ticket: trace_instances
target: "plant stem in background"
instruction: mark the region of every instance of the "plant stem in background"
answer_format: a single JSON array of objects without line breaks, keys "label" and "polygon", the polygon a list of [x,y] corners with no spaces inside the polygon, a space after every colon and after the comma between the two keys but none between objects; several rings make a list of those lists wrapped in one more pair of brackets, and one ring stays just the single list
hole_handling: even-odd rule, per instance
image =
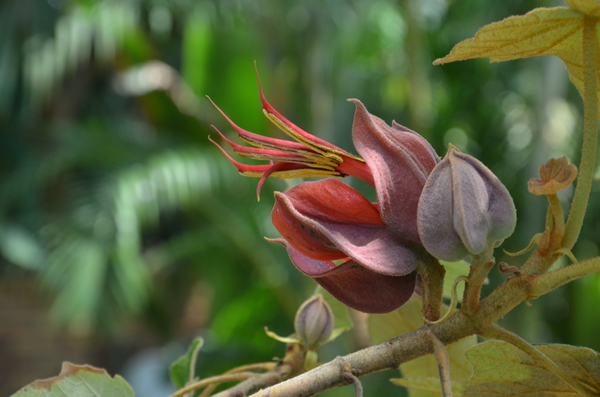
[{"label": "plant stem in background", "polygon": [[583,37],[583,61],[584,91],[583,95],[584,107],[584,116],[581,160],[579,168],[579,174],[570,211],[565,230],[562,247],[569,250],[573,248],[579,236],[586,210],[594,173],[598,133],[597,51],[597,40],[596,33],[597,19],[587,16],[584,20]]}]

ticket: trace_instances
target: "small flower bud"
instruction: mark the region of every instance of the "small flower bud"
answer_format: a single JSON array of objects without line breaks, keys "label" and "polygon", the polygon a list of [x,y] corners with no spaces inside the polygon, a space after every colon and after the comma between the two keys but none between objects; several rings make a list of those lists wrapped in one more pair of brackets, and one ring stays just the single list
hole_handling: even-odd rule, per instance
[{"label": "small flower bud", "polygon": [[573,165],[569,164],[566,156],[558,159],[551,158],[544,164],[540,167],[539,171],[540,179],[532,178],[528,184],[528,190],[532,193],[538,195],[543,195],[554,194],[559,190],[565,189],[571,185],[577,175],[577,168]]},{"label": "small flower bud", "polygon": [[434,168],[427,181],[420,198],[417,217],[419,234],[424,246],[434,256],[445,261],[458,261],[471,254],[477,255],[482,253],[488,248],[496,247],[513,232],[516,222],[516,210],[510,194],[495,175],[478,160],[461,152],[452,145],[445,158]]},{"label": "small flower bud", "polygon": [[334,317],[332,310],[321,295],[316,295],[304,302],[298,310],[295,319],[295,332],[300,338],[304,346],[309,350],[315,350],[329,340],[332,334],[333,329]]}]

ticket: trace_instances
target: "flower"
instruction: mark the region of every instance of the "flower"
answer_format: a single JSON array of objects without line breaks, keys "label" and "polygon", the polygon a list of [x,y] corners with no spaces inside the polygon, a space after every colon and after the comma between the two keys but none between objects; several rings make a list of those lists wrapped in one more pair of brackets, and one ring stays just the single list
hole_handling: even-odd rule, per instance
[{"label": "flower", "polygon": [[360,101],[352,99],[356,109],[352,130],[354,143],[363,160],[302,130],[287,120],[268,104],[260,89],[264,111],[268,118],[298,142],[292,142],[260,136],[240,128],[221,112],[242,139],[258,148],[240,146],[223,137],[236,153],[247,157],[269,160],[271,164],[252,166],[238,163],[221,149],[242,174],[261,177],[258,189],[267,177],[343,176],[350,175],[360,178],[375,187],[378,203],[371,203],[357,191],[339,180],[331,178],[314,182],[304,182],[285,192],[275,192],[276,202],[272,214],[272,222],[283,237],[270,240],[285,246],[292,261],[301,272],[313,278],[336,298],[348,306],[364,312],[381,313],[395,310],[410,298],[415,288],[417,260],[423,251],[416,223],[416,217],[419,197],[429,174],[440,160],[426,140],[416,133],[394,122],[390,126],[378,117],[371,115]]},{"label": "flower", "polygon": [[232,163],[237,167],[239,172],[243,175],[261,178],[257,187],[257,198],[264,181],[270,176],[282,178],[325,177],[343,177],[352,175],[372,185],[373,181],[369,168],[362,159],[351,154],[342,149],[304,131],[289,121],[270,105],[264,95],[257,71],[260,96],[265,116],[279,128],[296,142],[262,136],[243,129],[238,126],[209,98],[211,102],[236,131],[242,140],[256,147],[255,148],[238,145],[225,137],[217,128],[213,126],[226,143],[230,145],[237,154],[244,157],[262,160],[268,160],[271,164],[261,165],[248,165],[237,162],[222,148],[212,140]]},{"label": "flower", "polygon": [[418,208],[418,226],[421,239],[427,251],[437,258],[451,262],[458,261],[471,254],[476,255],[482,254],[486,249],[498,247],[513,232],[516,224],[516,212],[514,203],[508,191],[496,176],[480,161],[459,151],[456,147],[450,145],[447,155],[434,169],[428,179],[421,196]]}]

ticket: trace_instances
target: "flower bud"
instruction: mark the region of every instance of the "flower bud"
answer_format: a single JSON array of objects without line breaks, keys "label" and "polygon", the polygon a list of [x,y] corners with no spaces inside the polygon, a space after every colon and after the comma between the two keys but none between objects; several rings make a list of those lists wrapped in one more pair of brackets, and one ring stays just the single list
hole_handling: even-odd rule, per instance
[{"label": "flower bud", "polygon": [[528,184],[528,190],[532,193],[538,195],[545,195],[554,194],[558,191],[569,187],[577,176],[577,168],[573,165],[569,164],[566,156],[558,159],[551,158],[544,164],[540,167],[539,172],[540,178],[538,179],[532,178]]},{"label": "flower bud", "polygon": [[477,255],[483,253],[486,249],[496,247],[513,232],[516,222],[516,210],[510,194],[495,175],[478,160],[461,152],[451,145],[446,157],[434,168],[427,181],[420,198],[417,217],[419,234],[424,246],[434,256],[445,261],[459,261],[470,254]]},{"label": "flower bud", "polygon": [[315,350],[329,340],[332,334],[333,329],[334,317],[332,310],[321,295],[316,295],[304,302],[298,310],[296,316],[294,325],[296,333],[301,340],[304,346],[309,350]]}]

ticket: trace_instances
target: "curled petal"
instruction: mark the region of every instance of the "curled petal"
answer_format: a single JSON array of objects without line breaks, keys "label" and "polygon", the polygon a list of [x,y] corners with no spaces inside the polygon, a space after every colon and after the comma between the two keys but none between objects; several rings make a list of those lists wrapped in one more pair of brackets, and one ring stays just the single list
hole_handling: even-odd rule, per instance
[{"label": "curled petal", "polygon": [[310,276],[337,299],[351,308],[368,313],[386,313],[396,309],[408,301],[414,292],[416,280],[415,272],[402,276],[389,276],[375,273],[353,261],[348,261],[337,267],[333,262],[316,260],[303,255],[284,239],[271,240],[286,246],[292,261],[300,271]]},{"label": "curled petal", "polygon": [[396,276],[405,275],[412,272],[416,267],[417,263],[415,254],[408,244],[391,233],[379,215],[376,207],[357,191],[337,179],[327,179],[315,182],[305,182],[283,193],[276,193],[276,203],[272,213],[273,224],[287,241],[303,254],[318,260],[329,260],[351,258],[372,271],[383,274]]},{"label": "curled petal", "polygon": [[405,239],[415,242],[421,243],[416,224],[416,214],[420,195],[428,176],[439,160],[429,143],[418,134],[396,123],[390,126],[378,117],[371,115],[360,101],[352,99],[356,106],[356,110],[353,127],[353,138],[357,151],[366,161],[372,173],[376,190],[382,219],[396,234]]}]

